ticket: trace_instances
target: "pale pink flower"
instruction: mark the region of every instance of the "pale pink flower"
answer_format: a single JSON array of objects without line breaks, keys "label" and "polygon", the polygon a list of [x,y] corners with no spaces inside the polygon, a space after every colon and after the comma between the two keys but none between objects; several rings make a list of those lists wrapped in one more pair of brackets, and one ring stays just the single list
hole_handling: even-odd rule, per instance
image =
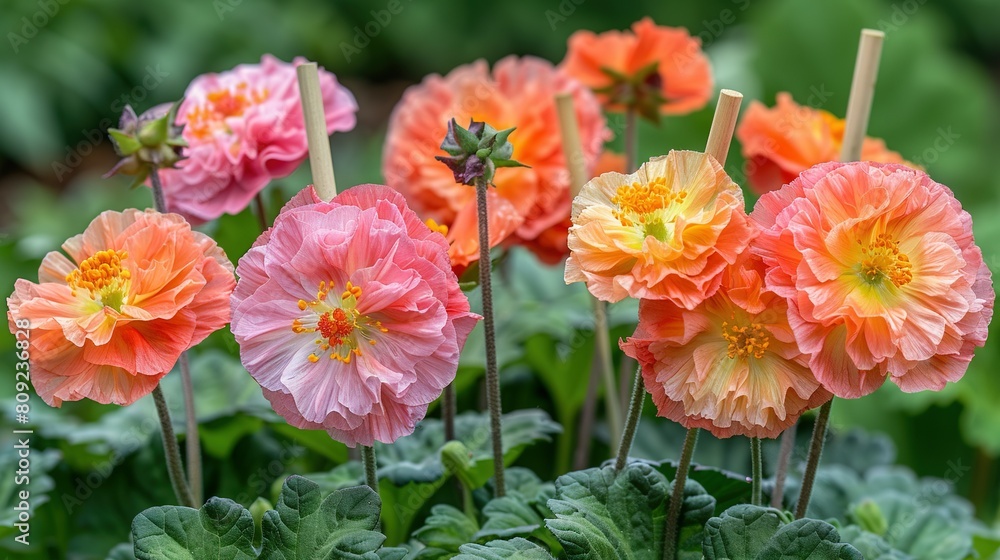
[{"label": "pale pink flower", "polygon": [[[184,125],[183,136],[189,145],[176,169],[166,169],[160,172],[169,210],[183,215],[195,224],[217,218],[224,213],[237,214],[246,208],[252,198],[273,179],[288,176],[306,159],[308,150],[295,67],[306,60],[301,58],[285,63],[270,55],[264,55],[259,65],[242,64],[227,72],[198,76],[187,88],[184,101],[179,109],[177,122]],[[320,82],[328,133],[351,130],[355,126],[357,105],[353,95],[329,72],[320,69]]]},{"label": "pale pink flower", "polygon": [[274,224],[240,260],[237,270],[240,279],[232,299],[232,330],[241,348],[242,361],[275,409],[291,424],[301,428],[325,430],[334,438],[351,446],[393,441],[412,432],[430,404],[455,377],[460,350],[479,317],[469,312],[469,302],[459,287],[448,256],[448,244],[442,235],[429,229],[406,205],[401,194],[382,185],[359,185],[340,194],[328,203],[320,201],[311,187],[298,195],[281,211]]}]

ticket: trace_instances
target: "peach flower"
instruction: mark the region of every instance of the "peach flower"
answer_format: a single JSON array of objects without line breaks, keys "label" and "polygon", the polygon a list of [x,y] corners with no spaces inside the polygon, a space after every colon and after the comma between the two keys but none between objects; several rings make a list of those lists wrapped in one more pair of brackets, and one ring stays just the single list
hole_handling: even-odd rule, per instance
[{"label": "peach flower", "polygon": [[575,32],[569,39],[568,52],[560,67],[599,94],[602,103],[611,111],[621,112],[630,107],[653,119],[660,114],[674,115],[690,113],[705,106],[711,97],[713,84],[709,61],[701,49],[699,39],[691,37],[686,29],[656,25],[649,17],[632,24],[632,32],[610,31],[598,34],[585,30]]},{"label": "peach flower", "polygon": [[29,319],[31,327],[30,360],[31,379],[39,396],[50,405],[87,398],[102,403],[129,404],[151,392],[183,352],[229,322],[229,298],[235,283],[232,266],[223,251],[206,235],[191,230],[190,225],[179,215],[131,209],[121,212],[106,211],[92,221],[84,233],[71,238],[62,245],[69,258],[58,252],[47,253],[39,270],[39,284],[19,278],[13,294],[7,299],[10,327],[13,333],[16,320]]},{"label": "peach flower", "polygon": [[834,162],[813,166],[789,184],[760,198],[751,217],[764,230],[751,249],[762,256],[769,268],[766,279],[768,288],[788,299],[790,322],[801,350],[811,356],[810,367],[823,385],[837,396],[855,398],[874,392],[888,377],[904,391],[937,390],[962,377],[976,348],[984,345],[995,298],[990,272],[973,238],[971,219],[948,188],[935,182],[926,173],[896,164]]},{"label": "peach flower", "polygon": [[[782,92],[777,95],[777,105],[770,109],[757,101],[752,102],[744,115],[736,132],[746,163],[747,176],[752,189],[759,194],[777,189],[796,178],[801,172],[814,165],[839,159],[844,134],[845,122],[828,112],[796,104],[789,93]],[[863,142],[861,160],[888,163],[900,163],[916,168],[916,165],[908,163],[896,152],[888,150],[883,140],[875,138],[866,138]]]},{"label": "peach flower", "polygon": [[763,289],[764,267],[759,258],[749,257],[726,269],[721,289],[694,309],[687,310],[669,301],[641,300],[639,311],[639,324],[634,335],[621,344],[623,351],[640,362],[645,388],[651,393],[659,415],[676,421],[688,428],[705,428],[717,437],[743,436],[773,438],[795,422],[803,412],[822,404],[832,397],[809,371],[809,358],[798,349],[787,315],[787,303],[780,297]]},{"label": "peach flower", "polygon": [[[227,72],[198,76],[187,88],[184,101],[179,109],[177,122],[184,125],[183,136],[189,146],[176,169],[165,169],[160,173],[169,210],[183,215],[195,224],[214,219],[225,213],[236,214],[244,210],[252,198],[273,179],[288,176],[307,158],[308,150],[295,67],[306,61],[300,57],[287,64],[270,55],[264,55],[259,65],[242,64]],[[351,130],[355,126],[357,105],[352,94],[338,82],[333,74],[320,69],[320,83],[328,132]]]},{"label": "peach flower", "polygon": [[450,265],[445,238],[420,221],[399,193],[380,185],[362,185],[340,193],[331,202],[320,202],[311,187],[292,199],[276,218],[275,223],[240,260],[237,270],[240,279],[232,298],[232,330],[239,344],[242,361],[278,414],[296,427],[325,430],[334,438],[350,446],[389,443],[412,432],[430,404],[455,377],[460,350],[479,317],[471,312]]},{"label": "peach flower", "polygon": [[633,174],[607,173],[589,181],[574,201],[568,242],[571,254],[566,264],[565,279],[567,283],[585,281],[592,294],[599,299],[614,302],[629,297],[671,301],[683,308],[692,309],[718,289],[725,267],[735,262],[750,242],[751,227],[746,217],[742,192],[713,157],[700,152],[672,151],[667,155],[652,159]]},{"label": "peach flower", "polygon": [[609,134],[600,106],[592,94],[578,82],[557,71],[549,62],[533,57],[518,58],[511,56],[497,62],[491,73],[485,60],[455,68],[446,76],[430,75],[420,84],[407,90],[391,116],[383,156],[383,172],[389,186],[403,193],[412,207],[422,216],[461,232],[461,247],[453,251],[456,264],[465,264],[478,259],[478,238],[461,225],[463,219],[473,223],[476,212],[475,189],[455,182],[452,171],[433,158],[446,153],[440,148],[450,118],[464,124],[471,119],[488,123],[498,130],[515,127],[508,140],[514,145],[513,158],[530,167],[502,169],[495,177],[496,193],[504,202],[491,203],[491,229],[511,231],[509,242],[531,244],[541,238],[547,247],[537,252],[551,262],[558,262],[565,254],[565,219],[570,209],[569,177],[565,165],[554,99],[556,93],[567,92],[573,95],[588,169],[592,169]]}]

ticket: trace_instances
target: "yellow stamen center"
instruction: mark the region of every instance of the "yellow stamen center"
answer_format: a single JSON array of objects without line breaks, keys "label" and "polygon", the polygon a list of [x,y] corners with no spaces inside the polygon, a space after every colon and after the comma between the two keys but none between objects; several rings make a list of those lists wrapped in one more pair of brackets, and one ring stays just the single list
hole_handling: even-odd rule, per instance
[{"label": "yellow stamen center", "polygon": [[770,336],[767,330],[759,323],[752,323],[746,326],[736,325],[731,325],[727,322],[722,323],[722,338],[728,342],[727,357],[744,359],[752,356],[758,359],[762,358],[770,343]]},{"label": "yellow stamen center", "polygon": [[448,226],[443,224],[439,224],[433,219],[428,219],[425,223],[431,230],[442,234],[446,236],[449,230]]},{"label": "yellow stamen center", "polygon": [[246,109],[267,99],[269,95],[268,89],[253,91],[249,89],[246,83],[240,83],[233,89],[221,89],[212,91],[207,94],[204,102],[191,110],[187,114],[187,126],[194,136],[200,139],[205,139],[220,129],[231,132],[225,123],[225,118],[242,116]]},{"label": "yellow stamen center", "polygon": [[335,289],[335,282],[323,282],[319,284],[315,301],[298,300],[297,305],[299,310],[309,312],[305,315],[293,320],[291,328],[294,333],[316,333],[317,350],[308,354],[308,360],[312,363],[316,363],[329,351],[329,359],[334,359],[348,365],[354,357],[359,357],[363,355],[360,344],[365,341],[370,345],[376,345],[375,332],[384,333],[388,332],[381,322],[362,315],[357,309],[357,304],[363,294],[362,289],[347,281],[339,302],[328,300],[328,294]]},{"label": "yellow stamen center", "polygon": [[899,251],[899,242],[893,241],[889,234],[884,233],[877,236],[874,241],[866,246],[858,239],[863,255],[860,265],[860,273],[863,279],[872,284],[880,281],[884,278],[889,280],[897,288],[905,285],[912,281],[912,266],[907,255]]},{"label": "yellow stamen center", "polygon": [[122,265],[122,261],[128,257],[127,250],[108,250],[98,252],[81,262],[78,268],[74,270],[64,278],[71,290],[72,295],[76,296],[79,290],[83,289],[87,290],[92,298],[104,305],[111,307],[120,312],[128,290],[128,283],[131,277],[130,271]]},{"label": "yellow stamen center", "polygon": [[636,182],[618,187],[615,196],[611,198],[611,203],[618,207],[612,213],[624,226],[642,225],[645,235],[652,235],[661,240],[665,239],[667,232],[661,212],[675,203],[682,204],[687,195],[685,191],[674,192],[667,186],[665,177],[657,177],[645,184]]}]

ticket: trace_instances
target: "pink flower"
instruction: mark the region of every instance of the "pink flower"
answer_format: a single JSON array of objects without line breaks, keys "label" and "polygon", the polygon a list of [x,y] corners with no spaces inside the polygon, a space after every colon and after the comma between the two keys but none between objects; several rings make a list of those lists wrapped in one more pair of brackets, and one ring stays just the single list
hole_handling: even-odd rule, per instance
[{"label": "pink flower", "polygon": [[[498,201],[491,201],[490,228],[512,233],[509,242],[527,245],[550,265],[560,261],[567,253],[566,240],[571,199],[554,98],[559,92],[573,95],[586,165],[593,169],[610,134],[596,97],[579,82],[556,69],[550,62],[533,57],[518,58],[510,55],[496,63],[491,71],[485,60],[454,68],[447,76],[431,75],[405,92],[390,119],[383,156],[383,172],[388,185],[404,194],[417,213],[455,230],[477,214],[475,189],[456,183],[452,172],[434,157],[447,154],[440,147],[451,118],[463,125],[473,118],[501,129],[515,127],[508,140],[514,145],[513,158],[530,167],[502,169],[494,179]],[[474,235],[458,240],[463,245],[452,251],[457,267],[478,260],[478,239]]]},{"label": "pink flower", "polygon": [[[285,63],[270,55],[263,55],[260,65],[240,65],[228,72],[198,76],[188,87],[176,121],[185,125],[183,135],[189,146],[177,168],[160,171],[169,210],[182,214],[195,224],[217,218],[224,213],[237,214],[247,206],[252,198],[273,179],[289,175],[306,159],[308,151],[295,68],[306,60],[298,58],[292,63]],[[320,81],[328,132],[351,130],[355,126],[357,105],[353,96],[331,73],[320,70]]]},{"label": "pink flower", "polygon": [[766,279],[767,287],[789,300],[789,319],[801,351],[811,355],[810,366],[822,384],[837,396],[853,398],[872,393],[888,377],[904,391],[937,390],[962,377],[976,348],[984,345],[995,299],[990,272],[973,238],[971,219],[948,188],[933,181],[926,173],[896,164],[856,162],[819,164],[805,171],[795,181],[760,198],[750,218],[764,229],[752,247],[770,267]]},{"label": "pink flower", "polygon": [[311,188],[300,193],[284,208],[269,231],[262,235],[240,261],[237,270],[240,278],[232,299],[232,330],[241,348],[242,361],[274,407],[289,423],[300,428],[321,429],[348,445],[371,445],[375,440],[388,443],[412,432],[430,404],[455,377],[460,350],[479,317],[471,312],[452,270],[445,238],[422,223],[399,193],[383,186],[364,184],[341,193],[330,202],[321,202]]},{"label": "pink flower", "polygon": [[622,349],[640,363],[645,387],[651,393],[659,415],[676,421],[688,428],[705,428],[717,437],[743,436],[773,438],[794,423],[803,412],[822,404],[832,397],[808,370],[809,357],[800,351],[788,322],[787,303],[780,297],[763,289],[764,268],[759,258],[743,254],[739,263],[725,269],[722,285],[716,293],[690,311],[670,301],[641,300],[639,311],[639,324],[634,335],[621,344]]}]

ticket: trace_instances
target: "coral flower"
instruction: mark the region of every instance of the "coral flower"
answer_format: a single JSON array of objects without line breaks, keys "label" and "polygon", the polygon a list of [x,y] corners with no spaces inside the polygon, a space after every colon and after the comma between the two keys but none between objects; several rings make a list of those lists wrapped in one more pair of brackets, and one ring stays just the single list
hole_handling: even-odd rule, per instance
[{"label": "coral flower", "polygon": [[661,114],[686,114],[704,107],[710,98],[713,88],[710,63],[700,48],[700,40],[690,36],[686,29],[658,26],[649,17],[633,24],[631,32],[610,31],[599,34],[584,30],[575,32],[570,38],[566,57],[560,67],[598,93],[602,102],[609,110],[619,112],[631,108],[654,120]]},{"label": "coral flower", "polygon": [[873,392],[889,377],[904,391],[938,390],[963,376],[975,348],[984,345],[995,299],[990,272],[973,238],[971,219],[949,189],[920,171],[895,164],[854,162],[822,164],[809,169],[793,182],[760,198],[751,216],[764,230],[752,248],[768,264],[767,287],[789,300],[790,322],[801,350],[812,356],[810,365],[817,378],[836,396],[854,398]]},{"label": "coral flower", "polygon": [[[757,100],[750,104],[735,133],[742,146],[742,153],[746,160],[747,177],[753,190],[760,194],[777,189],[796,178],[801,172],[814,165],[839,160],[846,122],[825,111],[798,105],[787,92],[778,93],[776,106],[769,109]],[[861,160],[888,163],[900,163],[916,168],[914,164],[907,163],[897,152],[889,150],[881,139],[865,138],[862,145]]]},{"label": "coral flower", "polygon": [[773,438],[794,423],[803,412],[827,402],[831,396],[814,377],[808,367],[809,357],[799,350],[788,322],[787,304],[783,298],[763,289],[764,267],[759,258],[752,257],[726,269],[720,290],[692,310],[687,310],[669,301],[641,300],[639,311],[639,324],[634,335],[621,344],[622,349],[640,363],[645,387],[651,393],[659,414],[690,428],[705,428],[718,437],[743,436]]},{"label": "coral flower", "polygon": [[690,310],[718,290],[724,268],[733,263],[749,243],[752,230],[745,213],[742,192],[712,156],[697,152],[671,151],[668,155],[652,159],[633,174],[607,173],[588,182],[574,201],[569,239],[570,256],[566,264],[565,279],[567,283],[585,281],[592,294],[599,299],[612,302],[628,297],[671,301]]},{"label": "coral flower", "polygon": [[[574,99],[587,167],[592,170],[610,133],[596,98],[578,82],[557,71],[549,62],[531,57],[508,57],[496,63],[492,73],[484,60],[456,68],[446,76],[430,75],[420,84],[407,90],[391,116],[383,157],[383,171],[388,185],[403,193],[412,207],[421,215],[455,230],[464,218],[472,223],[476,213],[475,189],[456,183],[452,171],[433,158],[446,153],[439,147],[452,117],[464,124],[471,119],[489,123],[498,129],[515,128],[508,140],[514,145],[513,158],[530,167],[505,169],[495,177],[496,193],[509,204],[489,204],[498,211],[490,217],[490,229],[512,231],[509,242],[529,244],[542,237],[547,247],[538,253],[551,263],[558,262],[565,254],[566,217],[570,209],[569,179],[563,154],[554,97],[558,93],[571,93]],[[462,234],[462,248],[453,250],[458,265],[479,259],[477,236]]]},{"label": "coral flower", "polygon": [[58,252],[47,253],[39,270],[39,284],[17,279],[13,295],[8,299],[8,319],[13,333],[16,319],[31,321],[30,356],[31,379],[39,396],[50,405],[87,398],[104,404],[111,403],[127,405],[151,392],[183,352],[229,322],[229,298],[235,283],[232,265],[214,241],[191,228],[179,215],[129,209],[123,212],[106,211],[92,221],[84,233],[68,239],[62,246],[69,258]]},{"label": "coral flower", "polygon": [[445,238],[427,227],[406,205],[401,194],[383,186],[365,185],[346,190],[329,202],[321,202],[310,188],[294,198],[240,261],[237,270],[240,279],[232,299],[233,319],[231,328],[241,348],[241,359],[276,411],[291,424],[300,428],[321,429],[348,445],[371,445],[375,440],[387,443],[412,432],[430,404],[455,377],[460,350],[479,316],[472,314],[450,265]]},{"label": "coral flower", "polygon": [[[189,146],[176,169],[165,169],[161,173],[166,200],[171,211],[180,213],[196,224],[219,217],[224,213],[237,214],[246,208],[252,198],[273,179],[289,175],[306,159],[308,150],[295,68],[306,60],[299,58],[292,63],[286,63],[266,54],[259,65],[240,65],[230,71],[199,76],[187,88],[184,101],[179,109],[177,122],[184,125],[183,136]],[[331,73],[320,70],[320,82],[328,133],[351,130],[355,126],[357,105],[353,96]]]}]

